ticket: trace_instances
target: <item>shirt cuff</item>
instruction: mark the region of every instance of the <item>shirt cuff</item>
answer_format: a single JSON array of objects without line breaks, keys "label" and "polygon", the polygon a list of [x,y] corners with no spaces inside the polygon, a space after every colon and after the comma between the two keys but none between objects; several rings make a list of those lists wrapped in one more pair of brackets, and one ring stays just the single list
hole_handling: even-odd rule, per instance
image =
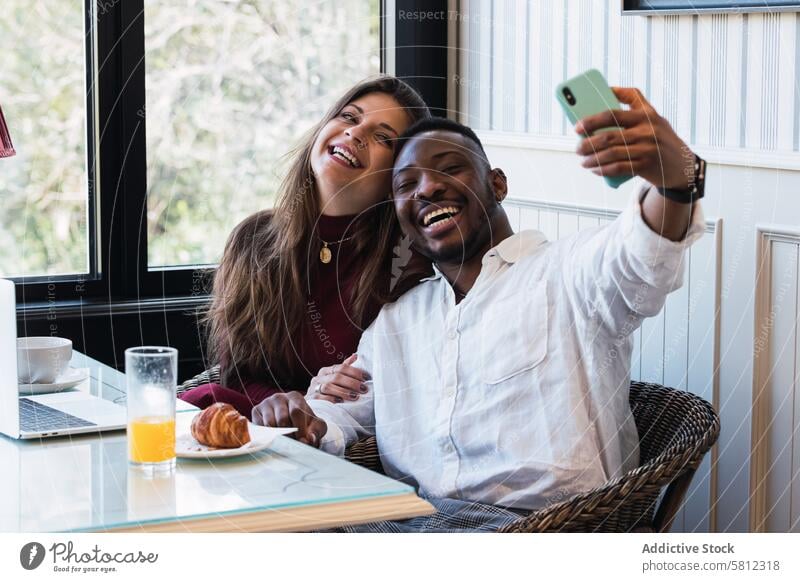
[{"label": "shirt cuff", "polygon": [[328,408],[336,405],[325,400],[307,398],[307,402],[314,413],[316,415],[325,422],[327,426],[327,430],[325,434],[321,439],[319,448],[328,453],[341,457],[343,457],[346,449],[346,439],[343,431],[331,418]]},{"label": "shirt cuff", "polygon": [[679,241],[673,241],[653,231],[644,221],[641,204],[645,195],[661,196],[656,187],[648,183],[644,183],[640,188],[635,191],[629,207],[623,212],[622,221],[622,232],[632,253],[641,260],[650,265],[661,262],[670,257],[680,258],[686,249],[699,239],[705,231],[705,220],[700,202],[693,203],[692,215],[688,229],[683,239]]}]

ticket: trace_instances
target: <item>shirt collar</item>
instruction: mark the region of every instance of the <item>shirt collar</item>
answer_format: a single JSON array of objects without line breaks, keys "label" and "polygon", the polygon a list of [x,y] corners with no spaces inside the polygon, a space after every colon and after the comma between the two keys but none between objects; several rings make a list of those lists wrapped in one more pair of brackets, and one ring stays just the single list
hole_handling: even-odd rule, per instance
[{"label": "shirt collar", "polygon": [[[491,257],[499,256],[506,263],[513,264],[530,255],[539,247],[547,242],[547,238],[542,232],[535,230],[526,230],[517,233],[503,240],[497,245],[489,250],[483,257],[482,264],[486,264]],[[435,280],[444,276],[434,262],[433,267],[434,274],[421,280],[421,282]]]},{"label": "shirt collar", "polygon": [[530,255],[548,241],[543,232],[535,230],[526,230],[515,234],[501,242],[487,252],[484,258],[484,263],[488,257],[498,255],[505,263],[513,264]]}]

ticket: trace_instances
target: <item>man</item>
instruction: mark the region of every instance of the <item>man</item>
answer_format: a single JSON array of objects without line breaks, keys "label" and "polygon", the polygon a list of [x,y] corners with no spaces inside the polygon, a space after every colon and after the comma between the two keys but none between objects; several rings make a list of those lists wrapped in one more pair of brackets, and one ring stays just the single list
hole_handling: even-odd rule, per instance
[{"label": "man", "polygon": [[[581,120],[575,130],[589,136],[578,145],[586,166],[599,175],[635,174],[650,182],[614,222],[550,243],[536,230],[514,234],[501,204],[508,190],[503,171],[491,168],[478,138],[468,128],[447,120],[427,120],[410,127],[400,145],[393,171],[393,198],[400,225],[417,250],[433,261],[436,273],[383,310],[362,337],[357,354],[359,367],[372,374],[373,389],[357,401],[335,404],[290,393],[273,396],[253,410],[254,423],[299,427],[299,439],[335,454],[365,435],[376,434],[386,474],[411,483],[440,510],[435,516],[366,526],[368,531],[494,529],[526,512],[600,485],[638,466],[638,436],[628,402],[631,334],[645,318],[659,313],[669,292],[681,286],[684,251],[703,231],[702,213],[696,201],[702,194],[704,166],[636,89],[614,89],[619,99],[632,109],[598,114]],[[351,357],[335,369],[321,370],[311,390],[362,381]],[[598,128],[616,126],[612,131],[595,133]]]}]

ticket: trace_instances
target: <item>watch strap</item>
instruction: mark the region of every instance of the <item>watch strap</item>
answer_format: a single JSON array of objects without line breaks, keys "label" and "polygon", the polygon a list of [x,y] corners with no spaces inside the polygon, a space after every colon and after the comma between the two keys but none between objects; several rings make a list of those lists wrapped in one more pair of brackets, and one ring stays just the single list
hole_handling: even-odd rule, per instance
[{"label": "watch strap", "polygon": [[704,160],[694,153],[694,172],[689,187],[685,189],[678,189],[657,187],[660,194],[664,197],[679,203],[690,204],[702,198],[704,194],[706,164]]}]

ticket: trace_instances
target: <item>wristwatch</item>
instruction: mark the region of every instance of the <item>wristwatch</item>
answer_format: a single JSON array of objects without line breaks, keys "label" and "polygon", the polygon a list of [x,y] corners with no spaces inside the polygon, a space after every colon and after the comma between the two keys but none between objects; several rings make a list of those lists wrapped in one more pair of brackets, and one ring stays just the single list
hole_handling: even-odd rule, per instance
[{"label": "wristwatch", "polygon": [[678,189],[657,187],[657,189],[662,196],[679,203],[690,204],[700,199],[704,196],[706,162],[696,154],[694,154],[694,165],[692,179],[687,189]]}]

